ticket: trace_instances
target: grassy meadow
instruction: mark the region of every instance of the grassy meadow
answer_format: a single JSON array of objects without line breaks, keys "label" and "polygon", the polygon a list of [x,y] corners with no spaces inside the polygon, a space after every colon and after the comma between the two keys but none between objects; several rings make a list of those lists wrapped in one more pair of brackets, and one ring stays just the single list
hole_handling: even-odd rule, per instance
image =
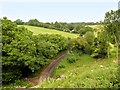
[{"label": "grassy meadow", "polygon": [[75,34],[61,31],[53,29],[49,29],[40,27],[30,26],[25,25],[21,25],[19,26],[24,26],[25,27],[29,30],[33,32],[34,35],[43,34],[58,34],[63,36],[67,38],[69,37],[70,38],[75,38],[79,36],[79,34]]},{"label": "grassy meadow", "polygon": [[108,59],[95,59],[90,56],[85,54],[80,56],[76,54],[75,53],[75,57],[77,57],[77,58],[76,62],[72,63],[69,63],[67,59],[71,56],[70,55],[67,57],[61,62],[59,64],[56,68],[53,74],[53,78],[52,79],[48,79],[44,81],[41,85],[40,85],[36,87],[45,88],[107,88],[105,87],[111,88],[115,88],[119,86],[115,85],[113,87],[113,83],[117,83],[118,81],[117,76],[118,62],[114,58]]},{"label": "grassy meadow", "polygon": [[97,29],[98,31],[102,30],[100,29],[103,28],[103,25],[86,25],[94,29]]}]

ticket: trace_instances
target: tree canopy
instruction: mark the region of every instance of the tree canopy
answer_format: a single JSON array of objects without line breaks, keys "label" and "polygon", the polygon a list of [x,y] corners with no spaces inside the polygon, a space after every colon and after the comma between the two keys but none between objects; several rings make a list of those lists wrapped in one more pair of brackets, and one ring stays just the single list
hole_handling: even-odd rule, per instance
[{"label": "tree canopy", "polygon": [[[120,9],[115,11],[112,10],[108,12],[106,12],[104,22],[105,30],[107,33],[106,34],[109,38],[109,40],[111,43],[115,43],[116,45],[116,57],[118,60],[118,50],[120,42],[120,20],[119,22],[120,18]],[[113,37],[114,41],[112,42],[111,41]]]},{"label": "tree canopy", "polygon": [[34,73],[35,72],[40,69],[45,65],[48,64],[49,60],[53,58],[61,51],[66,49],[67,45],[67,39],[63,37],[60,35],[55,35],[57,34],[51,35],[33,35],[33,33],[25,28],[26,27],[19,27],[14,23],[10,20],[6,19],[3,19],[1,20],[2,32],[3,45],[2,52],[2,67],[3,75],[2,73],[3,79],[3,84],[11,82],[13,82],[18,79],[22,76],[26,76],[27,74],[31,74],[34,69]]}]

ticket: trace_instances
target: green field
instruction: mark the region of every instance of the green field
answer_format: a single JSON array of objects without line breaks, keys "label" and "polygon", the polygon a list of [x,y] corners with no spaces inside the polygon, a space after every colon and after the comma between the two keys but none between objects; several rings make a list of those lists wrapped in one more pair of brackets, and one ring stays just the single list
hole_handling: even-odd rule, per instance
[{"label": "green field", "polygon": [[40,88],[108,88],[106,87],[116,88],[118,87],[117,84],[113,86],[113,83],[118,82],[117,77],[117,69],[118,67],[117,62],[118,61],[113,58],[109,59],[95,59],[90,57],[92,56],[86,55],[85,54],[80,56],[74,55],[79,58],[78,59],[76,62],[71,64],[67,62],[67,57],[61,62],[59,64],[56,68],[53,74],[53,78],[52,79],[48,79],[44,81],[41,85],[36,86],[35,88],[39,87]]},{"label": "green field", "polygon": [[103,28],[103,25],[87,25],[90,27],[94,29],[98,29]]},{"label": "green field", "polygon": [[74,34],[70,33],[57,30],[53,29],[49,29],[40,27],[30,26],[25,25],[21,25],[19,26],[24,26],[25,27],[29,30],[33,32],[34,35],[43,34],[59,34],[63,36],[69,38],[67,37],[71,38],[75,38],[79,36],[79,34]]}]

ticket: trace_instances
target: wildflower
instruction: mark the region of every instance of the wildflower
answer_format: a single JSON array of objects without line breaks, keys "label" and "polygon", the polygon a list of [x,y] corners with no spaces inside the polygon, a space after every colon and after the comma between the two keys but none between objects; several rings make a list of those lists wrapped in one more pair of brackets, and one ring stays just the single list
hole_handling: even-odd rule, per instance
[{"label": "wildflower", "polygon": [[117,63],[117,60],[112,61],[115,63]]},{"label": "wildflower", "polygon": [[63,78],[67,76],[66,75],[62,75],[59,77]]},{"label": "wildflower", "polygon": [[91,70],[92,72],[94,71],[92,70]]},{"label": "wildflower", "polygon": [[101,69],[103,66],[104,65],[100,65]]},{"label": "wildflower", "polygon": [[59,81],[57,80],[61,80],[61,78],[57,78],[56,80]]}]

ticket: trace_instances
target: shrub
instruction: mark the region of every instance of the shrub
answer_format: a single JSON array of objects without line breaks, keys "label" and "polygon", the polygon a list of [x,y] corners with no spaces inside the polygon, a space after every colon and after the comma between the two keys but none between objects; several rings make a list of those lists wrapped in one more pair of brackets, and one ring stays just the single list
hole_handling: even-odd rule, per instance
[{"label": "shrub", "polygon": [[8,83],[13,81],[14,80],[18,80],[21,76],[21,72],[17,70],[13,70],[15,71],[11,70],[7,69],[9,70],[3,70],[2,73],[2,79],[3,77],[2,82],[4,84],[8,84]]},{"label": "shrub", "polygon": [[75,55],[73,54],[71,55],[67,58],[67,61],[70,63],[75,63],[77,59]]},{"label": "shrub", "polygon": [[2,89],[5,90],[8,88],[12,88],[10,90],[13,88],[22,87],[27,87],[25,88],[30,87],[34,86],[31,84],[33,83],[30,83],[26,81],[19,80],[15,80],[15,82],[8,85],[4,85],[3,84]]},{"label": "shrub", "polygon": [[17,79],[13,85],[16,86],[20,86],[23,87],[21,86],[31,87],[32,85],[32,84],[25,81],[18,80]]}]

